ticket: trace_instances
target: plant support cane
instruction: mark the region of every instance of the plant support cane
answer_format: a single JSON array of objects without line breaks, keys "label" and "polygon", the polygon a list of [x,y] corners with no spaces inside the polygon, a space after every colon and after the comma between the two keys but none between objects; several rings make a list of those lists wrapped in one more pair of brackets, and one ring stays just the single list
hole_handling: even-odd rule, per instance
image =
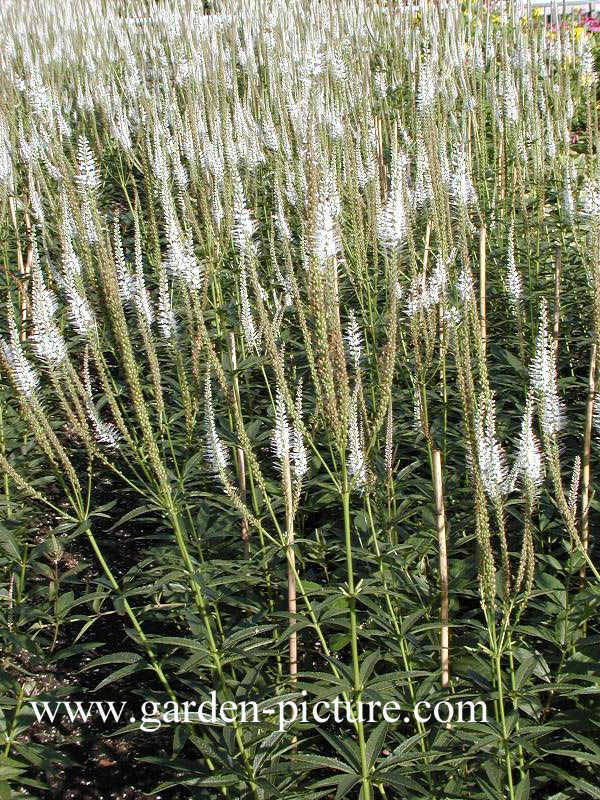
[{"label": "plant support cane", "polygon": [[[587,553],[589,538],[589,506],[590,484],[590,460],[593,414],[596,389],[596,376],[597,344],[592,344],[588,382],[588,394],[587,398],[582,466],[581,522],[581,537],[583,548]],[[585,584],[587,568],[585,563],[581,566],[580,573],[581,586]]]},{"label": "plant support cane", "polygon": [[441,669],[441,684],[444,689],[449,686],[449,627],[448,623],[449,611],[448,584],[448,565],[444,506],[443,499],[443,488],[441,458],[440,450],[435,449],[433,453],[433,468],[435,504],[439,550],[440,585],[441,591],[440,620],[440,647]]},{"label": "plant support cane", "polygon": [[483,352],[485,353],[487,341],[487,328],[486,305],[486,228],[482,225],[480,229],[479,251],[480,273],[480,322],[481,336]]},{"label": "plant support cane", "polygon": [[[234,397],[239,409],[240,405],[239,385],[237,375],[237,362],[235,338],[235,334],[231,332],[229,335],[229,343]],[[236,450],[236,454],[239,476],[239,484],[240,498],[245,505],[246,500],[246,479],[245,458],[243,448],[237,445]],[[249,558],[249,528],[247,518],[243,516],[241,526],[241,534],[244,556],[246,560]]]},{"label": "plant support cane", "polygon": [[[282,473],[286,514],[286,532],[287,546],[286,551],[288,567],[287,583],[288,587],[288,611],[290,616],[289,621],[290,625],[296,625],[295,617],[297,604],[296,593],[295,564],[293,515],[293,502],[290,460],[287,455],[282,464]],[[295,629],[289,636],[289,676],[291,687],[295,686],[297,679],[297,634]]]},{"label": "plant support cane", "polygon": [[555,261],[555,272],[553,322],[553,344],[555,359],[558,355],[558,348],[560,332],[560,293],[562,262],[562,255],[560,250],[557,250]]}]

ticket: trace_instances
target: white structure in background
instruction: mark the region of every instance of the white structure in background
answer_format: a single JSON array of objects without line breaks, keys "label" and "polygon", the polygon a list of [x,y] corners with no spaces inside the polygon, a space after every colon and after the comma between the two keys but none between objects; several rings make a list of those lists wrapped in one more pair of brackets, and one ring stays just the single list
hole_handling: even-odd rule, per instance
[{"label": "white structure in background", "polygon": [[529,4],[526,2],[519,2],[515,3],[525,11],[528,5],[534,8],[538,8],[543,9],[544,15],[555,18],[564,14],[569,14],[576,10],[584,14],[596,14],[600,9],[600,2],[583,2],[580,0],[559,0],[549,3],[544,0],[530,0]]},{"label": "white structure in background", "polygon": [[[548,2],[544,0],[490,0],[490,6],[500,7],[504,3],[507,11],[511,10],[517,19],[526,14],[528,7],[542,9],[544,15],[554,22],[561,16],[575,11],[587,15],[594,15],[600,12],[600,0],[593,2],[584,2],[580,0],[552,0]],[[420,8],[420,3],[403,3],[399,0],[390,0],[389,6],[382,5],[381,10],[387,13],[393,7],[396,14],[402,11],[417,12]],[[152,24],[152,16],[146,17],[126,17],[129,26],[144,26]],[[224,14],[214,13],[206,15],[205,24],[211,24],[217,21]],[[440,0],[439,4],[442,8],[447,4],[444,0]]]}]

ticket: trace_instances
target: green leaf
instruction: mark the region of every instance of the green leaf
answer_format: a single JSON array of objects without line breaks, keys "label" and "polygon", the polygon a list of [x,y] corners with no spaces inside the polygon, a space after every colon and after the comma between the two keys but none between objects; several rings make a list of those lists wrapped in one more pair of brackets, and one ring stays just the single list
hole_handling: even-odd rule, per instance
[{"label": "green leaf", "polygon": [[22,559],[21,551],[17,540],[15,536],[7,530],[0,528],[0,544],[5,551],[13,561],[19,564],[21,563]]},{"label": "green leaf", "polygon": [[314,754],[298,755],[294,763],[300,765],[305,765],[311,768],[324,768],[349,773],[353,772],[352,768],[338,759]]},{"label": "green leaf", "polygon": [[366,687],[369,678],[381,657],[381,652],[378,650],[366,656],[367,657],[360,666],[360,681],[362,688]]},{"label": "green leaf", "polygon": [[195,651],[205,653],[209,652],[207,648],[198,642],[181,637],[155,637],[150,640],[153,645],[154,643],[168,645],[174,647],[181,647]]},{"label": "green leaf", "polygon": [[340,800],[345,797],[351,790],[361,779],[360,775],[353,774],[345,775],[340,778],[338,782],[338,787],[335,796],[335,800]]},{"label": "green leaf", "polygon": [[522,661],[517,670],[515,680],[517,689],[521,689],[529,679],[533,673],[536,667],[537,659],[533,654],[530,654]]},{"label": "green leaf", "polygon": [[69,608],[72,606],[75,600],[74,593],[73,591],[69,591],[60,595],[57,601],[56,610],[57,616],[64,617]]},{"label": "green leaf", "polygon": [[150,669],[149,665],[145,664],[141,660],[134,664],[130,664],[112,673],[97,684],[91,691],[97,691],[106,686],[117,681],[126,676],[145,669]]},{"label": "green leaf", "polygon": [[145,504],[130,511],[123,516],[106,531],[110,532],[128,522],[146,513],[153,512],[156,514],[157,510],[155,506],[149,504]]},{"label": "green leaf", "polygon": [[240,782],[240,777],[232,774],[223,774],[216,777],[203,778],[194,782],[194,785],[212,788],[219,788],[222,786],[232,786]]},{"label": "green leaf", "polygon": [[389,725],[385,720],[379,724],[377,726],[371,734],[366,744],[367,760],[369,768],[372,769],[383,747],[388,729]]},{"label": "green leaf", "polygon": [[530,785],[529,776],[527,773],[518,785],[515,792],[515,800],[529,800],[530,792]]},{"label": "green leaf", "polygon": [[76,644],[58,651],[49,659],[49,663],[55,663],[66,658],[86,652],[90,650],[96,650],[104,646],[104,642],[97,641],[93,641],[79,644]]},{"label": "green leaf", "polygon": [[408,788],[416,794],[422,796],[430,795],[427,791],[402,771],[398,770],[393,772],[375,772],[372,776],[375,780],[380,781],[396,789],[405,795]]},{"label": "green leaf", "polygon": [[174,758],[177,757],[185,745],[188,738],[189,730],[187,725],[175,725],[172,748],[172,754]]},{"label": "green leaf", "polygon": [[133,663],[138,662],[143,658],[140,654],[135,652],[123,651],[124,652],[111,653],[93,660],[84,666],[79,672],[84,672],[88,670],[93,669],[106,664],[125,663]]},{"label": "green leaf", "polygon": [[573,787],[582,791],[587,795],[593,798],[596,800],[600,800],[600,789],[594,786],[588,782],[582,779],[577,779],[572,785]]},{"label": "green leaf", "polygon": [[349,738],[342,739],[334,735],[323,729],[319,729],[320,734],[338,753],[347,764],[352,766],[354,772],[360,771],[360,756],[357,744]]}]

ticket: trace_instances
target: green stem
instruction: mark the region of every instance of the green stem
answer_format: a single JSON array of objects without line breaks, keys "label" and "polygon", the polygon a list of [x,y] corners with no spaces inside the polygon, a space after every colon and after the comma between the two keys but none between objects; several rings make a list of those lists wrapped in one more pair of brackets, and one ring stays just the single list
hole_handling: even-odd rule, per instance
[{"label": "green stem", "polygon": [[16,701],[14,714],[11,723],[10,729],[6,737],[6,742],[4,750],[4,756],[6,759],[9,755],[13,740],[16,733],[20,712],[23,705],[24,695],[24,685],[20,684],[19,689],[19,693]]},{"label": "green stem", "polygon": [[515,800],[515,796],[512,772],[512,762],[508,738],[508,733],[504,705],[504,692],[501,661],[502,653],[500,643],[497,639],[495,625],[488,615],[488,625],[494,662],[496,685],[498,696],[498,702],[497,706],[499,714],[503,745],[505,766],[510,800]]},{"label": "green stem", "polygon": [[341,453],[343,483],[341,496],[343,508],[348,591],[348,600],[350,624],[350,639],[352,663],[354,704],[356,709],[357,729],[361,767],[361,774],[362,796],[363,800],[371,800],[372,795],[363,724],[358,710],[362,695],[362,691],[358,650],[357,616],[356,609],[356,590],[354,580],[351,527],[348,478],[344,454]]},{"label": "green stem", "polygon": [[[373,542],[379,565],[379,569],[385,596],[387,608],[393,623],[405,670],[407,674],[407,681],[412,707],[414,708],[416,700],[415,690],[410,673],[412,669],[410,662],[405,639],[402,629],[402,617],[399,619],[391,599],[391,593],[389,589],[385,573],[379,544],[375,528],[370,499],[367,494],[366,500],[367,513],[371,529]],[[421,737],[420,742],[421,751],[425,754],[427,749],[426,740],[426,730],[423,722],[417,719],[416,724]],[[432,790],[431,775],[428,771],[427,778],[430,790]]]},{"label": "green stem", "polygon": [[[513,649],[512,634],[509,629],[508,636],[508,649],[510,670],[511,686],[513,694],[513,707],[517,715],[516,730],[518,734],[520,731],[520,724],[518,716],[518,709],[516,695],[517,688],[516,685],[516,680]],[[519,771],[521,780],[525,779],[525,768],[524,751],[522,745],[518,744],[519,764]]]},{"label": "green stem", "polygon": [[[170,507],[169,511],[177,543],[183,559],[185,568],[188,574],[196,606],[204,625],[215,670],[223,693],[230,700],[231,694],[225,675],[222,660],[217,645],[208,608],[203,594],[195,577],[195,570],[187,548],[177,513],[170,497],[166,499]],[[235,717],[232,723],[236,742],[242,759],[252,794],[255,800],[259,800],[260,796],[254,775],[254,771],[250,762],[240,727]]]}]

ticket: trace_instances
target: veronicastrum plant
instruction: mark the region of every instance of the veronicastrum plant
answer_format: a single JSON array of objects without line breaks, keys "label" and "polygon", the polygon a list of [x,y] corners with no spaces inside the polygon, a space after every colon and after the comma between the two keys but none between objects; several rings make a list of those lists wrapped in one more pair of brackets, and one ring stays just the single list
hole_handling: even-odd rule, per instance
[{"label": "veronicastrum plant", "polygon": [[[594,35],[568,15],[556,26],[517,3],[386,5],[357,0],[329,3],[222,0],[208,13],[197,3],[76,0],[67,16],[53,0],[2,5],[0,156],[3,262],[0,452],[5,623],[3,798],[24,785],[45,797],[65,780],[39,768],[62,756],[27,739],[30,697],[48,694],[22,656],[64,666],[72,689],[105,687],[171,704],[216,693],[218,703],[344,700],[348,714],[336,723],[245,721],[208,725],[193,719],[167,727],[164,753],[140,756],[160,776],[145,790],[176,797],[353,797],[502,798],[598,796],[597,679],[592,661],[600,577],[593,549],[595,386],[600,329],[600,188]],[[484,699],[489,721],[430,724],[410,716],[417,702]],[[392,700],[407,714],[394,722],[364,719],[360,704]],[[121,552],[114,538],[122,530],[139,545]],[[77,551],[81,566],[64,570],[68,550]],[[102,641],[108,625],[123,644]],[[133,722],[118,732],[126,740],[138,730]]]}]

